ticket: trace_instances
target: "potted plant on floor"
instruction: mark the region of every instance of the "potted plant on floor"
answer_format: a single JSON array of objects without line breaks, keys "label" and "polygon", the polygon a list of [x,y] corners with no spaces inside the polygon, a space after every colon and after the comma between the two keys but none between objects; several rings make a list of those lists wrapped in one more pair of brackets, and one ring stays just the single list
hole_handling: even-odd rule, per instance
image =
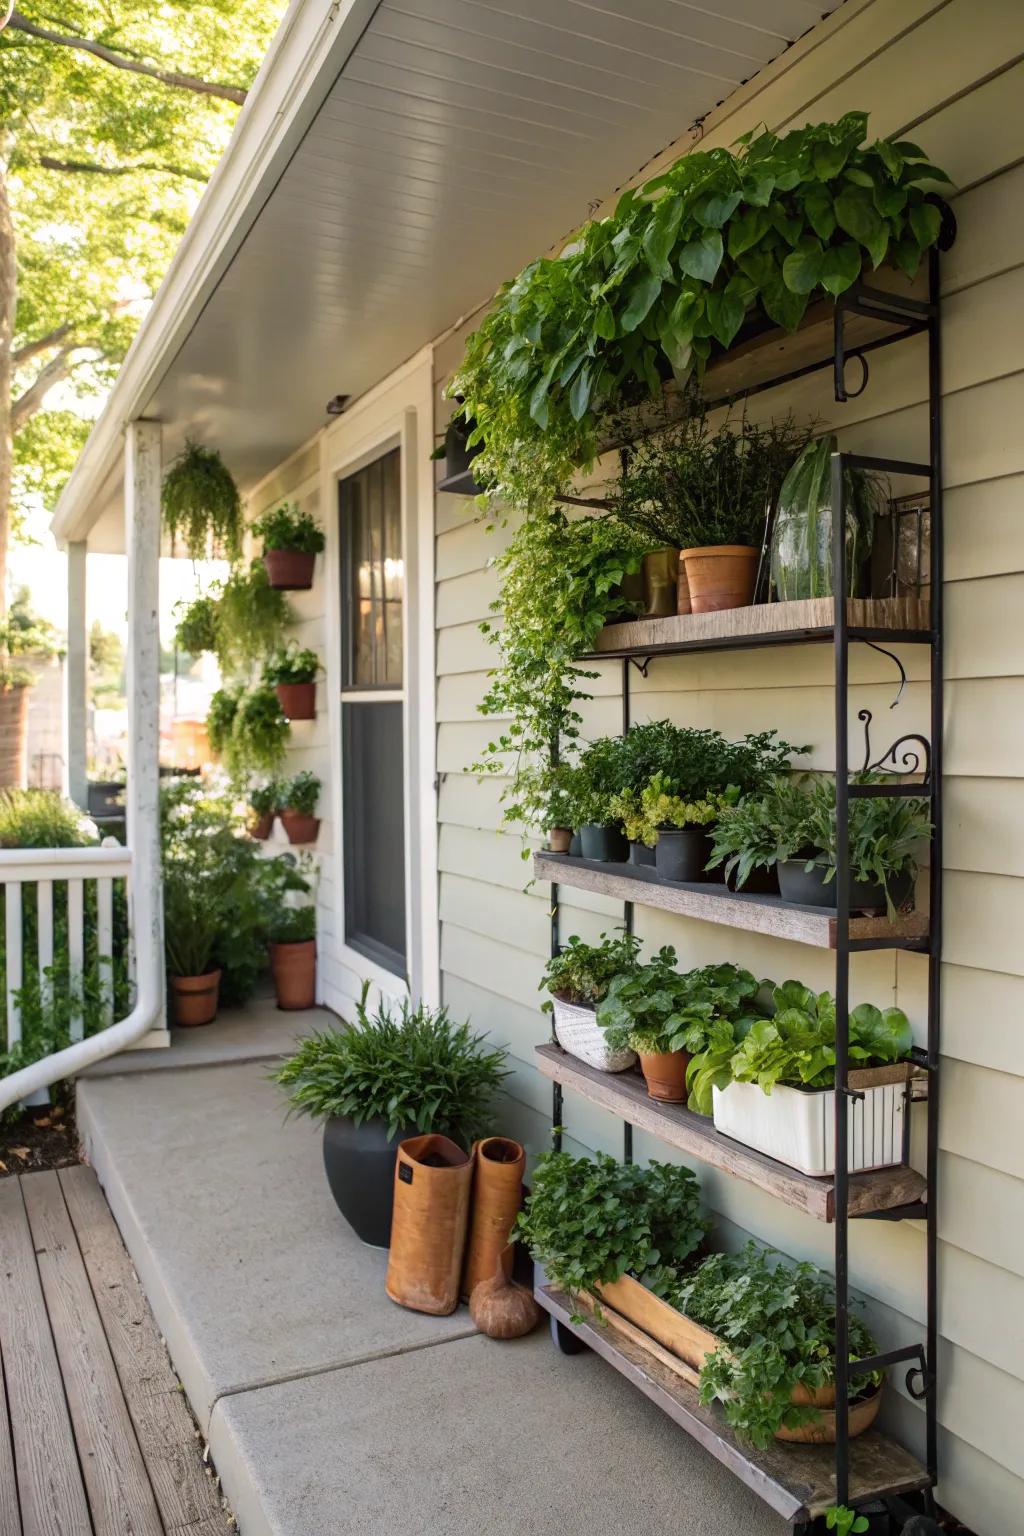
[{"label": "potted plant on floor", "polygon": [[316,677],[321,668],[316,651],[293,645],[280,651],[265,665],[263,675],[265,681],[274,687],[283,713],[288,720],[311,720],[316,718]]},{"label": "potted plant on floor", "polygon": [[251,837],[260,841],[266,841],[271,835],[280,796],[280,787],[276,781],[271,780],[263,785],[255,785],[250,788],[248,797],[251,816],[248,829]]},{"label": "potted plant on floor", "polygon": [[616,976],[634,971],[638,963],[639,940],[624,931],[612,938],[602,934],[600,945],[589,945],[573,935],[565,947],[547,963],[540,987],[551,995],[541,1007],[552,1014],[554,1035],[564,1050],[602,1071],[621,1072],[634,1065],[637,1058],[632,1049],[612,1049],[604,1032],[598,1027],[595,1009],[607,994],[609,984]]},{"label": "potted plant on floor", "polygon": [[314,517],[294,503],[285,502],[266,513],[252,524],[252,532],[263,540],[263,559],[271,587],[284,590],[309,590],[312,586],[316,555],[325,548],[324,534]]},{"label": "potted plant on floor", "polygon": [[279,1009],[288,1011],[313,1008],[316,998],[316,907],[311,903],[296,907],[286,907],[275,916],[270,929],[270,965]]},{"label": "potted plant on floor", "polygon": [[320,822],[315,813],[321,789],[321,780],[309,770],[300,772],[279,787],[278,814],[290,842],[297,844],[314,843],[317,839]]},{"label": "potted plant on floor", "polygon": [[315,1033],[302,1040],[297,1051],[273,1075],[289,1099],[291,1110],[324,1122],[324,1158],[328,1181],[337,1206],[364,1242],[384,1249],[389,1245],[395,1160],[398,1142],[411,1135],[445,1135],[465,1150],[489,1129],[493,1102],[505,1076],[505,1050],[490,1048],[485,1036],[474,1034],[469,1023],[455,1023],[446,1010],[381,1001],[371,1013],[366,1006],[369,983],[365,984],[353,1025]]},{"label": "potted plant on floor", "polygon": [[165,956],[174,1023],[181,1027],[201,1026],[212,1022],[217,1013],[221,970],[213,961],[220,928],[220,919],[216,895],[211,883],[201,877],[201,870],[185,859],[164,857],[163,876]]}]

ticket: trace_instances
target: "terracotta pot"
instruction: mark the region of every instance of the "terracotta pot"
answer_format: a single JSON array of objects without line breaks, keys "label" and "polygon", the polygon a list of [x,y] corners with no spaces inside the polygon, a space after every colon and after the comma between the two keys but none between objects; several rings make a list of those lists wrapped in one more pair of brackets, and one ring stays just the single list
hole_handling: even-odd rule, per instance
[{"label": "terracotta pot", "polygon": [[263,559],[271,588],[286,590],[308,590],[313,586],[315,555],[307,552],[283,549],[265,549]]},{"label": "terracotta pot", "polygon": [[275,813],[269,812],[255,818],[250,824],[249,830],[251,838],[261,841],[266,840],[270,837],[273,827]]},{"label": "terracotta pot", "polygon": [[573,835],[571,829],[559,827],[551,827],[548,834],[548,845],[551,852],[568,854]]},{"label": "terracotta pot", "polygon": [[513,1251],[509,1235],[522,1201],[522,1180],[525,1163],[525,1150],[518,1142],[500,1137],[491,1137],[476,1143],[473,1154],[473,1176],[469,1230],[462,1280],[462,1297],[468,1301],[479,1283],[494,1277],[498,1264],[503,1264],[506,1276],[511,1276]]},{"label": "terracotta pot", "polygon": [[15,684],[7,688],[0,687],[0,787],[25,787],[27,783],[27,724],[29,685]]},{"label": "terracotta pot", "polygon": [[289,721],[302,720],[311,720],[316,718],[316,685],[313,681],[297,683],[279,683],[274,686],[283,713]]},{"label": "terracotta pot", "polygon": [[221,974],[220,967],[199,976],[191,977],[169,976],[169,982],[172,998],[174,1023],[180,1027],[193,1027],[209,1024],[215,1017],[217,1012]]},{"label": "terracotta pot", "polygon": [[289,841],[294,844],[314,843],[317,839],[320,822],[319,818],[283,808],[278,814]]},{"label": "terracotta pot", "polygon": [[691,1055],[685,1051],[680,1050],[666,1053],[638,1053],[649,1096],[653,1099],[665,1102],[685,1102],[687,1097],[686,1074]]},{"label": "terracotta pot", "polygon": [[643,617],[666,617],[676,613],[676,588],[679,565],[679,552],[672,547],[644,554],[642,564],[645,610]]},{"label": "terracotta pot", "polygon": [[305,941],[270,944],[271,971],[275,986],[278,1008],[285,1011],[312,1008],[315,1004],[316,960],[316,941]]},{"label": "terracotta pot", "polygon": [[449,1315],[458,1304],[474,1164],[470,1156],[447,1137],[434,1134],[410,1138],[400,1144],[396,1160],[390,1252],[385,1285],[388,1297],[404,1307],[434,1315]]},{"label": "terracotta pot", "polygon": [[677,569],[676,600],[676,612],[680,615],[686,615],[692,612],[690,591],[683,554],[680,553]]},{"label": "terracotta pot", "polygon": [[712,612],[750,605],[753,600],[760,551],[752,546],[724,545],[684,550],[681,555],[689,588],[692,613]]},{"label": "terracotta pot", "polygon": [[[775,1431],[775,1439],[786,1442],[809,1444],[835,1444],[836,1437],[835,1388],[830,1386],[811,1392],[799,1385],[792,1392],[793,1401],[797,1403],[813,1402],[819,1409],[818,1417],[811,1422],[792,1429],[781,1426]],[[883,1388],[880,1386],[868,1395],[850,1403],[848,1411],[848,1434],[853,1438],[863,1433],[872,1425],[879,1411]]]}]

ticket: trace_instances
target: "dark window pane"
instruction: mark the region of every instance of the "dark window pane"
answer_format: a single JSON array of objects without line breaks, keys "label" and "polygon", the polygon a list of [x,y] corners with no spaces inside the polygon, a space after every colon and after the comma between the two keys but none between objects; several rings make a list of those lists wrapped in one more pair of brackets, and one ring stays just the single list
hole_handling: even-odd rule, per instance
[{"label": "dark window pane", "polygon": [[400,454],[397,448],[340,483],[343,563],[342,579],[344,652],[343,657],[343,686],[347,688],[401,687],[403,676],[402,620],[404,578],[401,530]]},{"label": "dark window pane", "polygon": [[346,943],[401,977],[406,975],[403,732],[401,701],[343,704],[343,822]]}]

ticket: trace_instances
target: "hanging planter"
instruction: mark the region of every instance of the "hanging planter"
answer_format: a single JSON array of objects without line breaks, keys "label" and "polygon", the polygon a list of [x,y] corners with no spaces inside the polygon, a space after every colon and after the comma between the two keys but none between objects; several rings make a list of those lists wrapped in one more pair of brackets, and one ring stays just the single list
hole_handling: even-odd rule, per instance
[{"label": "hanging planter", "polygon": [[311,513],[303,512],[295,503],[283,503],[253,523],[252,533],[263,540],[263,561],[271,587],[281,590],[308,590],[312,587],[316,555],[325,548],[324,534]]},{"label": "hanging planter", "polygon": [[300,649],[294,645],[276,654],[264,667],[264,681],[274,686],[282,712],[289,721],[316,719],[316,677],[321,667],[316,652],[310,649]]},{"label": "hanging planter", "polygon": [[470,446],[468,440],[475,429],[475,422],[466,418],[458,408],[450,419],[446,428],[443,452],[444,474],[435,488],[440,492],[475,496],[485,492],[486,487],[477,482],[472,472],[472,462],[480,455],[482,445],[478,443]]},{"label": "hanging planter", "polygon": [[161,494],[161,502],[164,524],[173,546],[179,539],[192,560],[203,560],[220,551],[232,563],[240,557],[244,527],[240,498],[236,484],[218,452],[187,439],[185,447],[164,478]]}]

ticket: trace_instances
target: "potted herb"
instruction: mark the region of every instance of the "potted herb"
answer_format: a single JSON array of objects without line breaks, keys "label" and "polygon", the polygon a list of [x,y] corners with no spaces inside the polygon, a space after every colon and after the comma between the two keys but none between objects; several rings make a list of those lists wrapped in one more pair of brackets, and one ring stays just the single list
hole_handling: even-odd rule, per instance
[{"label": "potted herb", "polygon": [[747,605],[753,601],[758,564],[768,529],[769,519],[788,469],[807,440],[808,431],[789,420],[758,427],[744,418],[735,426],[729,421],[714,431],[704,415],[694,414],[667,432],[639,441],[624,463],[613,503],[617,517],[647,536],[678,548],[683,590],[689,590],[689,611],[700,613]]},{"label": "potted herb", "polygon": [[214,958],[220,927],[217,892],[213,884],[203,878],[202,865],[187,858],[169,858],[165,856],[163,864],[163,887],[165,952],[173,1020],[178,1026],[189,1027],[208,1024],[215,1018],[218,1006],[221,971]]},{"label": "potted herb", "polygon": [[315,814],[321,787],[321,780],[309,770],[299,773],[279,787],[278,813],[289,840],[293,843],[315,843],[320,823]]},{"label": "potted herb", "polygon": [[276,916],[270,931],[270,964],[279,1009],[291,1011],[312,1008],[316,1003],[316,907],[311,903],[296,907],[285,907]]},{"label": "potted herb", "polygon": [[644,1167],[634,1163],[621,1164],[605,1154],[579,1158],[564,1151],[543,1153],[537,1160],[530,1192],[511,1235],[525,1243],[547,1277],[576,1303],[585,1296],[599,1303],[602,1291],[627,1275],[655,1287],[691,1261],[711,1226],[701,1208],[699,1187],[692,1170],[682,1166],[651,1162]]},{"label": "potted herb", "polygon": [[[694,1058],[690,1068],[691,1106],[706,1113],[709,1087],[716,1130],[815,1177],[834,1172],[835,1003],[829,992],[817,994],[796,980],[775,987],[763,986],[756,1001],[766,1017],[742,1020],[730,1049],[720,1038],[710,1043],[710,1052]],[[859,1096],[849,1104],[849,1169],[855,1172],[901,1162],[912,1034],[908,1018],[900,1009],[861,1004],[849,1012],[849,1085]]]},{"label": "potted herb", "polygon": [[[831,457],[839,450],[834,433],[807,444],[785,478],[780,490],[771,543],[771,584],[776,599],[783,601],[833,595],[833,582]],[[883,481],[862,469],[844,469],[844,496],[847,591],[852,596],[857,592],[860,574],[872,550],[875,517],[884,509],[887,500]]]},{"label": "potted herb", "polygon": [[283,714],[290,720],[311,720],[316,718],[316,677],[320,669],[318,654],[313,649],[301,649],[294,644],[275,655],[264,667],[264,681],[274,686]]},{"label": "potted herb", "polygon": [[278,805],[280,789],[276,781],[271,780],[264,784],[251,787],[249,793],[249,804],[252,815],[249,825],[250,836],[259,841],[266,841],[271,835]]},{"label": "potted herb", "polygon": [[550,993],[550,1000],[542,1005],[544,1010],[552,1013],[555,1038],[564,1050],[602,1071],[619,1072],[635,1065],[636,1055],[630,1048],[611,1049],[606,1035],[598,1026],[594,1010],[607,994],[609,984],[616,976],[635,970],[638,963],[639,940],[624,931],[615,938],[602,934],[600,945],[589,945],[573,935],[565,947],[547,963],[540,986]]},{"label": "potted herb", "polygon": [[708,879],[705,869],[711,850],[708,828],[714,825],[723,807],[739,796],[735,787],[721,794],[712,793],[695,800],[684,799],[677,791],[677,781],[663,774],[656,774],[642,790],[640,799],[645,841],[653,835],[656,840],[655,861],[661,879],[679,882],[699,882]]},{"label": "potted herb", "polygon": [[791,845],[793,829],[803,817],[803,799],[791,793],[788,779],[781,778],[763,793],[743,796],[735,803],[723,806],[714,825],[710,830],[711,852],[706,868],[712,870],[724,867],[724,878],[731,889],[748,891],[753,894],[779,894],[779,883],[776,868],[780,850]]},{"label": "potted herb", "polygon": [[362,1240],[374,1247],[389,1247],[393,1187],[397,1142],[409,1136],[434,1133],[448,1137],[466,1150],[489,1129],[494,1099],[506,1075],[504,1049],[490,1049],[485,1036],[474,1034],[469,1023],[456,1023],[445,1008],[434,1010],[422,1004],[380,1002],[372,1013],[365,1007],[369,983],[365,984],[353,1025],[315,1033],[301,1040],[298,1049],[273,1075],[289,1099],[291,1110],[324,1122],[324,1161],[330,1189],[340,1210]]},{"label": "potted herb", "polygon": [[[709,1331],[707,1353],[689,1363],[699,1365],[701,1402],[720,1401],[727,1421],[737,1433],[763,1449],[775,1439],[827,1444],[835,1441],[835,1291],[833,1279],[806,1262],[794,1264],[749,1242],[738,1254],[711,1254],[694,1269],[663,1286],[664,1297],[684,1316]],[[877,1414],[884,1373],[855,1373],[849,1381],[849,1431],[854,1436],[867,1430]],[[849,1317],[850,1359],[866,1359],[878,1353],[878,1346],[855,1310]]]},{"label": "potted herb", "polygon": [[312,586],[316,555],[324,550],[325,544],[323,531],[310,513],[302,511],[297,504],[285,502],[266,513],[252,524],[252,532],[263,540],[263,560],[271,587],[286,590],[309,590]]},{"label": "potted herb", "polygon": [[188,555],[194,560],[208,559],[212,551],[222,550],[231,562],[240,557],[244,526],[238,489],[219,453],[188,439],[185,447],[164,478],[161,494],[163,520],[172,544],[180,538]]}]

